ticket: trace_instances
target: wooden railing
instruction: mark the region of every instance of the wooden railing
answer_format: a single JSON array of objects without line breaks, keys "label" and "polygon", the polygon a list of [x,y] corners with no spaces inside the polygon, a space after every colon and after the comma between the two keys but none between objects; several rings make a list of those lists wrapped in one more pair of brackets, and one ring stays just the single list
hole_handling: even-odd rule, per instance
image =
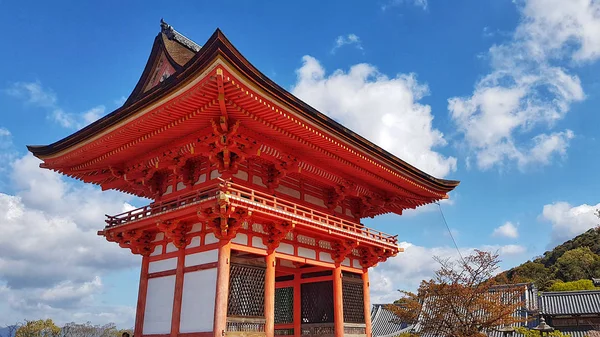
[{"label": "wooden railing", "polygon": [[349,221],[336,216],[301,205],[295,203],[285,199],[278,198],[272,195],[254,190],[244,186],[230,182],[224,182],[227,186],[227,193],[232,197],[237,197],[242,200],[247,200],[275,210],[278,212],[286,212],[303,218],[312,220],[311,222],[347,232],[354,233],[364,238],[390,243],[396,245],[397,243],[397,236],[393,236],[376,230],[365,227],[362,224]]},{"label": "wooden railing", "polygon": [[219,189],[220,183],[217,183],[204,189],[195,191],[177,196],[176,198],[154,203],[149,205],[126,212],[112,216],[106,215],[107,228],[128,223],[171,211],[176,209],[186,207],[201,202],[216,198],[216,197],[220,191]]},{"label": "wooden railing", "polygon": [[321,228],[339,231],[363,238],[385,243],[396,246],[398,237],[365,227],[361,224],[346,220],[336,216],[323,212],[265,193],[232,182],[219,179],[219,182],[200,190],[180,195],[175,198],[159,202],[113,216],[106,215],[106,229],[119,225],[130,223],[213,199],[217,198],[220,194],[224,194],[228,197],[255,210],[261,210],[275,215],[280,214],[299,218]]}]

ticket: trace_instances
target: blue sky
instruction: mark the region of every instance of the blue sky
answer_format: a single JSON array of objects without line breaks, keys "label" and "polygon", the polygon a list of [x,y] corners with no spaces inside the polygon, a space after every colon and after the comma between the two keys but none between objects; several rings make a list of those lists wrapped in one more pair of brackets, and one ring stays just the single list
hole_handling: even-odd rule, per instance
[{"label": "blue sky", "polygon": [[[119,106],[132,90],[144,67],[162,18],[200,45],[219,27],[246,58],[265,74],[312,105],[414,165],[441,177],[463,181],[442,208],[461,249],[483,248],[500,251],[505,269],[514,266],[595,225],[593,210],[600,207],[598,140],[600,94],[600,3],[595,0],[483,0],[408,0],[301,2],[181,2],[167,5],[162,2],[1,2],[0,18],[5,28],[0,64],[0,211],[0,228],[6,233],[0,242],[0,325],[38,315],[65,321],[116,322],[124,326],[131,325],[137,290],[138,259],[93,234],[103,226],[103,213],[118,213],[125,203],[140,205],[145,202],[113,193],[103,193],[36,168],[38,162],[26,154],[25,144],[50,144]],[[364,221],[371,227],[398,234],[407,252],[378,267],[372,274],[374,300],[387,301],[396,297],[395,289],[411,289],[434,270],[433,255],[453,256],[454,250],[436,205],[400,216],[388,215]],[[77,241],[75,253],[69,242]],[[39,282],[24,282],[35,277]]]}]

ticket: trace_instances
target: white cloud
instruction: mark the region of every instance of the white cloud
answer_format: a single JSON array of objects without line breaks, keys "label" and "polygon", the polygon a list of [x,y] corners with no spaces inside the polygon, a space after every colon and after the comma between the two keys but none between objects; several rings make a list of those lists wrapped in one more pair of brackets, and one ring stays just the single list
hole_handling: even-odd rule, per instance
[{"label": "white cloud", "polygon": [[566,202],[554,202],[556,203],[544,205],[540,218],[551,223],[552,227],[551,236],[551,245],[559,244],[576,236],[600,224],[600,220],[595,214],[596,210],[600,209],[600,204],[594,205],[583,204],[578,206],[573,206]]},{"label": "white cloud", "polygon": [[43,87],[40,81],[34,82],[21,82],[13,83],[9,88],[5,90],[5,93],[16,98],[24,100],[25,104],[47,109],[49,118],[63,127],[67,128],[80,129],[101,117],[105,114],[105,108],[102,104],[81,113],[69,113],[59,106],[57,95],[50,89]]},{"label": "white cloud", "polygon": [[[99,302],[97,297],[103,290],[101,275],[138,266],[139,258],[99,237],[96,232],[103,227],[104,214],[120,213],[124,208],[132,207],[127,203],[133,198],[116,192],[100,192],[97,188],[66,180],[52,171],[39,169],[39,160],[29,154],[14,161],[11,166],[11,186],[16,190],[14,194],[0,193],[0,282],[0,325],[13,323],[24,318],[36,319],[49,316],[60,322],[72,321],[76,313],[87,313],[85,318],[97,323],[109,322],[100,314],[116,310],[127,312],[127,308],[107,306]],[[117,320],[130,325],[133,315],[122,317]]]},{"label": "white cloud", "polygon": [[519,236],[517,227],[513,224],[510,222],[506,222],[506,223],[494,229],[492,236],[498,237],[517,238]]},{"label": "white cloud", "polygon": [[425,11],[428,7],[428,0],[390,0],[381,6],[381,9],[384,11],[390,8],[400,6],[406,4],[415,6],[421,8]]},{"label": "white cloud", "polygon": [[522,0],[517,2],[521,15],[521,20],[509,43],[492,46],[488,52],[492,71],[478,82],[471,96],[450,98],[448,106],[451,116],[466,140],[470,152],[474,152],[477,165],[480,169],[487,169],[510,162],[516,162],[521,170],[533,164],[549,164],[556,155],[564,157],[570,140],[575,136],[571,130],[547,132],[569,112],[571,104],[583,100],[585,96],[579,77],[570,73],[564,64],[570,62],[595,61],[600,55],[600,41],[596,38],[600,32],[600,2],[588,0]]},{"label": "white cloud", "polygon": [[430,106],[419,103],[420,99],[429,94],[428,86],[418,83],[415,74],[399,74],[392,79],[381,73],[373,66],[368,64],[358,64],[351,67],[349,71],[337,70],[327,77],[324,67],[312,56],[303,56],[303,66],[297,70],[297,82],[291,92],[324,113],[394,154],[430,174],[441,177],[456,170],[456,158],[444,156],[433,149],[447,145],[442,132],[432,126],[433,118]]},{"label": "white cloud", "polygon": [[[390,303],[399,298],[398,289],[404,290],[415,291],[422,280],[429,279],[434,276],[434,272],[439,269],[440,265],[434,260],[434,257],[447,258],[456,260],[460,258],[456,249],[448,246],[427,248],[403,241],[400,246],[405,248],[405,252],[401,253],[385,262],[378,265],[370,271],[370,278],[372,303]],[[523,246],[513,245],[500,246],[492,245],[486,245],[478,248],[481,250],[489,251],[493,253],[498,252],[501,259],[510,256],[525,254],[526,250]],[[466,256],[473,252],[474,248],[460,248],[461,255]]]},{"label": "white cloud", "polygon": [[51,108],[55,107],[57,100],[56,94],[52,91],[43,88],[40,80],[35,82],[18,82],[14,83],[7,89],[4,91],[9,95],[24,100],[26,104],[42,107]]},{"label": "white cloud", "polygon": [[364,50],[363,49],[360,38],[356,35],[351,33],[345,36],[341,35],[336,38],[334,47],[333,48],[331,52],[331,53],[335,53],[338,49],[346,45],[354,45],[356,49],[362,50]]}]

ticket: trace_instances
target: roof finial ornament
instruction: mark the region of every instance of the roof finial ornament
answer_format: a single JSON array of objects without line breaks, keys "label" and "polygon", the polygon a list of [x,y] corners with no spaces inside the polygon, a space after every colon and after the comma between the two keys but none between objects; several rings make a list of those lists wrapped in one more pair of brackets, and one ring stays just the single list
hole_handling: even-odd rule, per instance
[{"label": "roof finial ornament", "polygon": [[165,22],[163,18],[161,18],[160,23],[161,27],[161,31],[166,34],[170,39],[173,33],[173,29],[172,26]]}]

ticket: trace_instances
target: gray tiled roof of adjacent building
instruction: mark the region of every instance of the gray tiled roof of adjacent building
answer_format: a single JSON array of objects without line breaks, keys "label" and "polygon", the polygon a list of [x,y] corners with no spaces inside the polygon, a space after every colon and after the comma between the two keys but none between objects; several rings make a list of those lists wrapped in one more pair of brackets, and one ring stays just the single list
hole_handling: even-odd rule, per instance
[{"label": "gray tiled roof of adjacent building", "polygon": [[549,315],[569,315],[592,314],[600,314],[600,290],[597,291],[575,291],[553,292],[543,292],[539,298],[539,307],[542,314]]},{"label": "gray tiled roof of adjacent building", "polygon": [[392,337],[404,332],[407,332],[411,326],[405,322],[401,322],[395,314],[386,308],[387,304],[373,304],[371,313],[372,327],[372,335],[375,337]]}]

